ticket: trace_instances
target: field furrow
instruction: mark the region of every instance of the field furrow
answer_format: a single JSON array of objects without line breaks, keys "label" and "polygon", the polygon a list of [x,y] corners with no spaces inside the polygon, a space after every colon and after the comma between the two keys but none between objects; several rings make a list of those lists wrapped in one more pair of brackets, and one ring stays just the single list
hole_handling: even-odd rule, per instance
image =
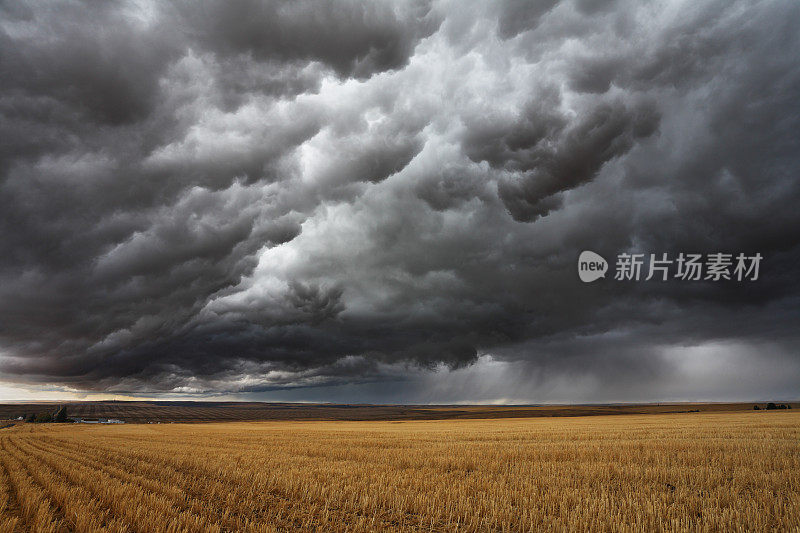
[{"label": "field furrow", "polygon": [[[65,457],[49,458],[43,453],[28,448],[27,454],[43,463],[71,483],[85,488],[107,509],[115,515],[131,523],[139,523],[138,528],[144,527],[146,531],[195,531],[204,525],[199,517],[174,506],[164,497],[144,491],[132,484],[114,478],[104,472],[88,467]],[[214,531],[219,529],[211,527],[206,530]]]},{"label": "field furrow", "polygon": [[0,460],[0,530],[9,533],[13,533],[21,529],[24,522],[23,518],[20,513],[20,507],[18,502],[9,476],[4,464]]},{"label": "field furrow", "polygon": [[46,489],[49,497],[58,507],[63,516],[64,521],[75,531],[97,532],[101,531],[124,532],[130,530],[127,526],[111,516],[108,509],[104,507],[86,490],[79,484],[75,483],[58,470],[51,457],[42,457],[33,452],[29,438],[22,438],[17,440],[10,441],[10,452],[21,461],[25,463],[27,469],[38,484]]},{"label": "field furrow", "polygon": [[[223,530],[241,531],[247,528],[247,520],[239,520],[229,506],[209,506],[208,493],[201,492],[199,488],[191,489],[199,481],[183,475],[176,471],[164,468],[141,458],[137,459],[130,458],[121,453],[110,453],[106,450],[87,447],[77,448],[71,443],[62,442],[58,444],[44,441],[29,444],[45,456],[77,463],[91,471],[101,472],[124,483],[137,486],[141,491],[159,495],[176,508],[198,515],[205,524],[218,524]],[[208,488],[208,479],[202,480],[203,487]],[[198,499],[196,495],[205,495],[206,499]],[[162,480],[169,480],[168,484]]]},{"label": "field furrow", "polygon": [[[307,491],[301,494],[296,491],[279,490],[274,477],[266,476],[257,468],[242,471],[230,470],[207,458],[198,460],[185,457],[178,453],[168,453],[158,458],[144,451],[116,450],[107,462],[101,463],[98,459],[94,464],[96,468],[105,469],[113,462],[119,466],[116,472],[137,473],[140,479],[153,483],[154,476],[169,480],[175,485],[180,486],[186,498],[200,506],[210,507],[208,501],[215,502],[214,508],[225,509],[224,514],[215,516],[227,525],[233,520],[234,529],[240,531],[254,526],[253,517],[258,524],[267,521],[291,529],[299,528],[304,522],[300,519],[289,520],[289,517],[298,517],[308,513],[306,509],[324,508],[327,517],[331,520],[354,522],[362,520],[368,511],[331,498],[333,491]],[[370,513],[370,523],[383,529],[391,529],[396,523],[409,524],[423,523],[422,519],[410,513],[385,510],[382,516],[373,509]],[[108,454],[108,450],[95,445],[82,444],[83,452],[76,445],[61,439],[56,446],[70,449],[72,453],[91,453],[92,457],[101,457]],[[161,490],[151,486],[150,490]]]},{"label": "field furrow", "polygon": [[10,439],[0,439],[0,462],[8,475],[15,499],[18,504],[19,513],[23,519],[22,521],[23,530],[32,531],[39,533],[59,533],[71,530],[62,519],[56,504],[51,500],[46,491],[30,474],[25,465],[16,458],[11,450]]}]

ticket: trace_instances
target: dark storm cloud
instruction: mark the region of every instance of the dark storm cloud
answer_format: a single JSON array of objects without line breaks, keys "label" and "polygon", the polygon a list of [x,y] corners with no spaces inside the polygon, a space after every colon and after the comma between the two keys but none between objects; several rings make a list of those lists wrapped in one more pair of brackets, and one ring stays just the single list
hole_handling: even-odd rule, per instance
[{"label": "dark storm cloud", "polygon": [[[381,399],[370,383],[392,381],[419,401],[455,398],[453,390],[469,388],[477,399],[534,397],[533,389],[588,400],[593,391],[628,386],[645,396],[646,383],[668,395],[689,395],[676,384],[719,367],[689,365],[690,354],[708,358],[731,346],[733,371],[751,372],[755,360],[796,373],[800,228],[798,209],[800,65],[799,8],[793,2],[678,2],[661,5],[597,1],[464,3],[438,2],[239,2],[1,4],[0,31],[0,361],[4,379],[93,390],[186,392],[239,391],[247,393],[348,384]],[[580,282],[575,274],[576,256],[586,248],[612,259],[620,252],[760,252],[765,258],[759,282]],[[401,391],[396,384],[385,389],[387,399]]]},{"label": "dark storm cloud", "polygon": [[418,41],[434,32],[440,21],[431,11],[429,3],[424,1],[363,3],[352,1],[340,1],[321,4],[307,0],[295,1],[261,2],[254,0],[227,1],[213,0],[205,2],[182,2],[178,8],[182,16],[200,36],[199,40],[205,48],[227,55],[249,54],[256,58],[274,61],[320,61],[330,66],[341,76],[353,76],[363,79],[374,73],[404,66]]},{"label": "dark storm cloud", "polygon": [[570,129],[548,127],[547,118],[534,111],[531,116],[525,116],[521,124],[512,124],[510,130],[488,138],[479,136],[469,139],[468,155],[475,160],[488,160],[491,166],[522,174],[499,182],[499,195],[517,221],[532,221],[561,206],[560,193],[580,185],[593,178],[606,162],[627,152],[638,139],[651,135],[657,127],[658,116],[651,106],[640,106],[630,109],[620,102],[594,106],[580,122],[571,125]]}]

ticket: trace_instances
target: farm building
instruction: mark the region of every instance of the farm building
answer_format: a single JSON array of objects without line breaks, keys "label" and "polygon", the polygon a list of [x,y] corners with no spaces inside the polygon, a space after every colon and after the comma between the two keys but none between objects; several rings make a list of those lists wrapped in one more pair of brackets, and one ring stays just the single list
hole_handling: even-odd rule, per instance
[{"label": "farm building", "polygon": [[122,420],[110,418],[75,418],[73,419],[76,423],[99,424],[123,424],[126,423]]}]

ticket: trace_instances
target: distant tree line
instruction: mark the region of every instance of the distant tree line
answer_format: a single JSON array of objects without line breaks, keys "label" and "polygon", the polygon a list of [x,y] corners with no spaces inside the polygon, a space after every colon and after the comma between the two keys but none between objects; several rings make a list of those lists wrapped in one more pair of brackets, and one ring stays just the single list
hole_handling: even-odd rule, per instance
[{"label": "distant tree line", "polygon": [[53,412],[42,412],[26,414],[22,414],[22,418],[25,422],[32,423],[63,423],[72,422],[72,420],[68,418],[66,406],[61,405]]},{"label": "distant tree line", "polygon": [[[771,402],[766,404],[765,410],[788,409],[792,409],[791,405],[787,404],[778,404]],[[759,405],[754,405],[753,408],[755,410],[761,410],[761,406],[760,408]]]}]

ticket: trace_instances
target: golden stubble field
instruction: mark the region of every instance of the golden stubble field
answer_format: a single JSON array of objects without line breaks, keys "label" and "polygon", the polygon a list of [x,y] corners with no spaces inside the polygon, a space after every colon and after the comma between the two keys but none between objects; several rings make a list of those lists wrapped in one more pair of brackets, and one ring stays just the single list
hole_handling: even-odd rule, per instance
[{"label": "golden stubble field", "polygon": [[68,425],[26,425],[0,430],[0,531],[539,531],[543,530],[602,531],[800,531],[800,412],[761,412],[743,413],[703,413],[562,418],[381,422],[263,422],[104,426]]}]

